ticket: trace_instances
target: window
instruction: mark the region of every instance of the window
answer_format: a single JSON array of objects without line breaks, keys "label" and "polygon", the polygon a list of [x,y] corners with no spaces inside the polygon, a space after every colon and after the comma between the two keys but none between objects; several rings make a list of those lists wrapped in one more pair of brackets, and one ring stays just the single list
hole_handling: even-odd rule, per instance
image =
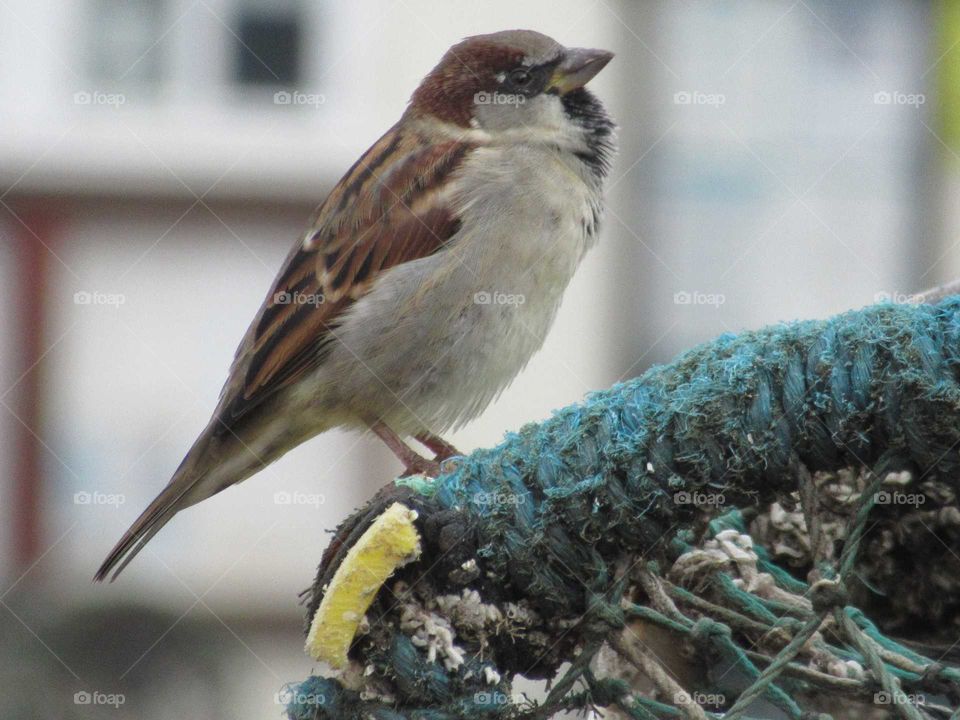
[{"label": "window", "polygon": [[299,12],[291,8],[280,9],[266,12],[261,8],[244,8],[239,12],[236,33],[236,81],[242,85],[273,85],[296,88],[302,80],[301,35],[303,24]]}]

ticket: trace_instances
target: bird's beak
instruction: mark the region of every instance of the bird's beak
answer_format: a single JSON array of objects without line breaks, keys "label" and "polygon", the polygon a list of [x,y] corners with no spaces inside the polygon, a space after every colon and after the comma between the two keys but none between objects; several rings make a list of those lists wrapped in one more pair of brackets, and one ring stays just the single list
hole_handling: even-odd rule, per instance
[{"label": "bird's beak", "polygon": [[605,67],[615,54],[610,51],[595,49],[572,48],[565,51],[564,58],[556,68],[548,85],[548,89],[554,89],[563,94],[582,87]]}]

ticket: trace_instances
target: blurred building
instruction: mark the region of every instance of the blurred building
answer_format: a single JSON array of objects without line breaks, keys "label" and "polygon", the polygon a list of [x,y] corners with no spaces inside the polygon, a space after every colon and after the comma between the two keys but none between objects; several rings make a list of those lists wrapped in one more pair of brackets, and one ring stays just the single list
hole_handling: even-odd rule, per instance
[{"label": "blurred building", "polygon": [[[308,215],[349,164],[398,118],[413,87],[449,45],[466,35],[520,26],[542,30],[564,43],[611,48],[618,57],[595,86],[621,124],[621,155],[613,172],[604,238],[576,278],[543,351],[487,414],[451,439],[464,450],[493,443],[504,433],[714,335],[783,319],[822,316],[937,283],[957,263],[940,209],[936,78],[957,60],[933,33],[933,11],[926,3],[772,2],[704,3],[631,2],[431,3],[420,0],[336,4],[290,0],[87,0],[83,2],[7,0],[0,13],[0,280],[7,293],[0,329],[0,686],[33,690],[0,694],[3,717],[34,717],[36,696],[71,717],[277,717],[274,692],[311,670],[300,650],[298,591],[307,586],[332,526],[397,471],[397,463],[369,436],[331,432],[303,446],[252,480],[178,516],[112,586],[91,586],[89,579],[110,547],[166,480],[211,413],[236,345]],[[95,707],[95,693],[124,695],[124,705]]]}]

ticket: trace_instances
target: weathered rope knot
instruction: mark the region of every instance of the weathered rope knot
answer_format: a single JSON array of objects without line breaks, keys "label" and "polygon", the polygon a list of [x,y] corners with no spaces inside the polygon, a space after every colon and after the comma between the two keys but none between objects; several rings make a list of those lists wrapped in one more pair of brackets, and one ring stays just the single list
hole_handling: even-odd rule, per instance
[{"label": "weathered rope knot", "polygon": [[732,633],[730,626],[706,616],[703,616],[697,620],[689,630],[691,642],[699,651],[705,653],[710,653],[725,649],[731,641]]},{"label": "weathered rope knot", "polygon": [[613,602],[602,595],[593,594],[588,601],[586,617],[586,622],[591,632],[598,636],[605,636],[612,631],[619,631],[626,625],[625,612],[619,601]]},{"label": "weathered rope knot", "polygon": [[849,597],[847,588],[842,580],[824,578],[814,583],[810,588],[809,595],[815,613],[822,616],[837,608],[844,608],[848,603]]}]

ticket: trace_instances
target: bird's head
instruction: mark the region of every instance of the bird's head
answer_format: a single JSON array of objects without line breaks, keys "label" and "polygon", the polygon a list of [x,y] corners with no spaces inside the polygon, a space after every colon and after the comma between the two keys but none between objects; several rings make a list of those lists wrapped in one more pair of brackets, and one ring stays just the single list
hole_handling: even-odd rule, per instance
[{"label": "bird's head", "polygon": [[509,30],[491,34],[469,37],[449,49],[438,64],[424,79],[412,96],[409,112],[422,117],[427,116],[464,127],[496,132],[508,130],[555,131],[573,122],[581,124],[584,118],[577,115],[596,113],[599,104],[583,87],[614,57],[610,51],[564,47],[546,35],[531,30]]}]

